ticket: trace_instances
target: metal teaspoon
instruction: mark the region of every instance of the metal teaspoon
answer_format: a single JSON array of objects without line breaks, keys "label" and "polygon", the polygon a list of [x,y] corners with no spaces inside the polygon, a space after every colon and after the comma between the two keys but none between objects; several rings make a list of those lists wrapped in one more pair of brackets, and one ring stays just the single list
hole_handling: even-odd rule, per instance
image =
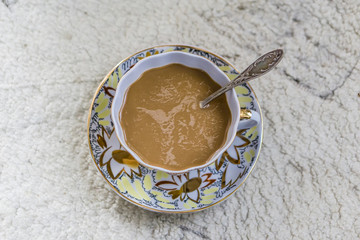
[{"label": "metal teaspoon", "polygon": [[200,108],[204,108],[213,100],[219,96],[237,86],[245,83],[251,80],[261,76],[265,74],[271,70],[279,63],[283,56],[283,50],[279,49],[271,51],[265,54],[260,57],[254,62],[245,70],[229,83],[212,94],[204,100],[200,102]]}]

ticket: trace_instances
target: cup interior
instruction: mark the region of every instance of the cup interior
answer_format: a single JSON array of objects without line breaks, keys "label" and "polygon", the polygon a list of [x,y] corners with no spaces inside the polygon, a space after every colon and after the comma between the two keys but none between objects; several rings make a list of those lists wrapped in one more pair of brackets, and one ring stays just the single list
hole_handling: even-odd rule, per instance
[{"label": "cup interior", "polygon": [[226,93],[226,99],[231,112],[231,122],[227,132],[225,144],[219,149],[215,150],[210,160],[208,160],[205,164],[185,169],[180,169],[176,171],[165,169],[161,167],[149,165],[148,163],[143,162],[139,156],[128,146],[125,140],[125,135],[120,124],[121,114],[122,107],[125,101],[127,90],[144,72],[153,68],[157,68],[171,64],[181,64],[188,67],[200,69],[204,71],[215,81],[222,86],[226,85],[230,81],[224,72],[219,69],[214,63],[203,57],[187,53],[173,51],[175,52],[163,53],[145,58],[139,62],[124,75],[118,84],[116,92],[112,103],[111,114],[115,129],[115,131],[122,146],[141,164],[150,168],[156,169],[174,174],[183,173],[195,169],[204,167],[210,164],[220,157],[223,152],[229,147],[234,140],[236,135],[238,123],[240,118],[240,108],[234,88]]}]

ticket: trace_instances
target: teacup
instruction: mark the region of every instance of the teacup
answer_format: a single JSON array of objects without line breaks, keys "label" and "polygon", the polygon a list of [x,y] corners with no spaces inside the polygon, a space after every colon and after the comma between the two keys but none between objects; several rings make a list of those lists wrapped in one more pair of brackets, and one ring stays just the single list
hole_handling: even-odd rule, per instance
[{"label": "teacup", "polygon": [[221,86],[225,85],[230,81],[226,74],[217,67],[214,63],[203,57],[187,53],[174,51],[175,52],[164,53],[148,57],[140,61],[123,76],[117,87],[116,93],[113,99],[111,110],[111,116],[113,120],[115,131],[122,146],[141,164],[147,167],[163,171],[172,174],[178,174],[205,167],[211,164],[224,153],[234,140],[238,130],[252,127],[260,123],[260,115],[254,111],[240,108],[236,93],[234,89],[231,90],[226,93],[226,100],[231,113],[231,121],[226,133],[225,142],[220,148],[215,149],[210,159],[203,164],[186,168],[181,166],[177,169],[168,169],[163,166],[161,167],[144,162],[134,150],[130,147],[126,140],[126,136],[123,128],[121,125],[120,120],[122,116],[122,108],[123,108],[128,90],[133,83],[138,80],[143,73],[149,70],[162,67],[171,64],[180,64],[192,68],[199,69],[205,72],[217,83]]}]

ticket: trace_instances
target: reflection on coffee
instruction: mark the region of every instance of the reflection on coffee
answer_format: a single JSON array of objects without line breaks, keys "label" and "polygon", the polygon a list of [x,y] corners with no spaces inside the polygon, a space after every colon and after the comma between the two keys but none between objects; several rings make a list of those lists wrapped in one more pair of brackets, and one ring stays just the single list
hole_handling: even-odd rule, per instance
[{"label": "reflection on coffee", "polygon": [[125,134],[126,143],[145,163],[171,170],[181,170],[196,166],[202,165],[209,161],[214,153],[225,144],[226,135],[231,119],[231,113],[224,95],[211,102],[210,106],[205,109],[200,109],[199,102],[221,87],[207,73],[199,69],[190,68],[179,64],[170,64],[165,66],[146,71],[129,87],[122,110],[121,125]]}]

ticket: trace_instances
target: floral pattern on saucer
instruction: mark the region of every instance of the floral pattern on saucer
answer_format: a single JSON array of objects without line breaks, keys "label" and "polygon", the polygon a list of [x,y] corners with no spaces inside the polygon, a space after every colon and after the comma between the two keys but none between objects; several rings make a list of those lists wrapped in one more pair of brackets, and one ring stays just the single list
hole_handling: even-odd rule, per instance
[{"label": "floral pattern on saucer", "polygon": [[[190,212],[205,209],[225,199],[237,190],[249,175],[255,164],[259,154],[262,138],[262,125],[238,131],[233,143],[216,162],[204,168],[177,175],[170,175],[164,172],[148,168],[141,165],[121,146],[116,136],[110,114],[111,103],[118,83],[123,75],[133,66],[144,58],[170,51],[182,51],[202,56],[213,62],[232,80],[238,73],[228,62],[212,53],[195,47],[175,45],[155,47],[141,51],[124,60],[106,77],[97,90],[89,113],[88,130],[90,151],[96,166],[105,179],[109,183],[116,193],[125,199],[139,206],[149,210],[161,212]],[[237,93],[241,108],[247,108],[257,111],[262,115],[254,94],[249,85],[243,85],[235,89]]]}]

